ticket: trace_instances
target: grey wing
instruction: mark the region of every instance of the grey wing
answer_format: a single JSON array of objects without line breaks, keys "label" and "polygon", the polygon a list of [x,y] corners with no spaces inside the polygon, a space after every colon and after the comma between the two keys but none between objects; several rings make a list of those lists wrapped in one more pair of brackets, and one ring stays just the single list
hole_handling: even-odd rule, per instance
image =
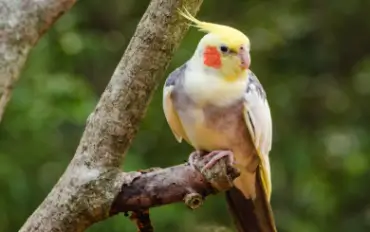
[{"label": "grey wing", "polygon": [[270,110],[266,96],[266,94],[262,86],[255,75],[250,71],[248,74],[248,83],[246,91],[244,97],[244,115],[246,123],[252,138],[259,157],[261,161],[262,172],[261,175],[263,184],[267,194],[268,198],[270,198],[271,192],[271,175],[269,158],[268,156],[271,149],[272,141],[272,122]]},{"label": "grey wing", "polygon": [[184,64],[172,72],[167,78],[163,88],[163,108],[166,119],[177,141],[181,143],[182,139],[188,140],[187,138],[181,122],[174,106],[172,99],[172,95],[174,88],[181,84],[186,68],[186,64]]}]

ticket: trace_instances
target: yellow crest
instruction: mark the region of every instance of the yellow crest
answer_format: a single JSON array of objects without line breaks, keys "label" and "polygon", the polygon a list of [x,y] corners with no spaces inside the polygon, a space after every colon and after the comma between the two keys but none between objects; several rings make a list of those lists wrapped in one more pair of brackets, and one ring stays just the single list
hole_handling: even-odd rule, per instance
[{"label": "yellow crest", "polygon": [[239,44],[245,44],[250,45],[250,42],[248,38],[245,34],[238,30],[229,26],[212,23],[201,21],[197,19],[193,16],[184,8],[184,11],[179,10],[179,13],[194,24],[195,25],[191,25],[195,27],[200,31],[207,33],[211,33],[216,35],[220,37],[227,45],[231,47],[236,47],[241,45]]}]

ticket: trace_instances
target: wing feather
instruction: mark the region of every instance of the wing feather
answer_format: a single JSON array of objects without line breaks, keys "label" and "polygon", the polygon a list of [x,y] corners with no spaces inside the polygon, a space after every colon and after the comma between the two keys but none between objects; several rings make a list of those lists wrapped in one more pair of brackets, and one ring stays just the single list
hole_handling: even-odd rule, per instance
[{"label": "wing feather", "polygon": [[163,108],[165,116],[166,119],[170,127],[170,128],[178,142],[182,142],[182,138],[183,139],[187,140],[186,134],[183,128],[182,124],[176,111],[171,97],[174,89],[180,82],[184,75],[185,70],[186,68],[186,64],[178,68],[171,73],[170,74],[166,80],[163,90]]},{"label": "wing feather", "polygon": [[262,86],[255,75],[250,71],[248,74],[248,83],[246,91],[244,97],[244,117],[248,128],[256,149],[256,151],[261,161],[260,166],[260,174],[263,187],[269,200],[271,196],[271,175],[269,157],[269,153],[271,149],[272,139],[272,123],[270,109],[267,100],[265,92]]}]

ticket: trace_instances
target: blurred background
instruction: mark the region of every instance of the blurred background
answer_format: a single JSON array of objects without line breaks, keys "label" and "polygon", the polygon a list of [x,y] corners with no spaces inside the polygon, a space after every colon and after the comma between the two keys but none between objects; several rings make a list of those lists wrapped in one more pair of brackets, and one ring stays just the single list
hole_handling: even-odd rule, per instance
[{"label": "blurred background", "polygon": [[[369,17],[370,1],[360,0],[313,1],[293,0],[243,0],[217,1],[205,0],[198,17],[202,19],[230,25],[242,30],[250,37],[252,45],[252,69],[257,75],[267,91],[274,124],[274,141],[271,156],[273,182],[272,203],[280,232],[359,232],[370,231],[370,122],[370,22]],[[133,0],[107,1],[79,1],[71,11],[64,15],[40,41],[31,54],[0,127],[0,232],[13,232],[18,230],[30,214],[34,211],[54,185],[72,158],[84,128],[86,118],[93,109],[131,37],[140,18],[146,9],[149,0],[137,1]],[[158,89],[122,168],[126,170],[135,170],[156,166],[165,167],[183,162],[192,150],[186,143],[178,144],[171,133],[162,112],[161,99],[162,91]],[[181,203],[153,209],[152,218],[157,231],[187,232],[192,231],[205,231],[209,228],[220,228],[216,231],[232,231],[232,222],[227,211],[223,195],[209,197],[201,209],[192,212]],[[191,29],[173,59],[167,74],[189,58],[203,34]],[[89,228],[88,232],[110,232],[135,231],[133,224],[124,216],[120,215]]]}]

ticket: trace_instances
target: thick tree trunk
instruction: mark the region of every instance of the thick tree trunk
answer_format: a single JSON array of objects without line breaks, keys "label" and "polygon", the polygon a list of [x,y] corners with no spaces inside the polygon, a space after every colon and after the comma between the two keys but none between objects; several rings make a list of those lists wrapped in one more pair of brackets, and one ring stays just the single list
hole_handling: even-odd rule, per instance
[{"label": "thick tree trunk", "polygon": [[[20,231],[27,232],[61,231],[66,232],[83,231],[95,222],[103,220],[109,216],[112,204],[119,194],[125,191],[124,186],[130,186],[135,178],[139,178],[142,174],[138,172],[122,173],[119,168],[123,160],[124,155],[137,131],[138,125],[144,114],[153,93],[180,42],[188,28],[188,23],[177,13],[177,9],[185,7],[193,14],[197,12],[203,0],[153,0],[142,18],[132,39],[122,59],[119,63],[95,110],[88,118],[86,127],[75,155],[68,168],[41,205],[28,219]],[[21,64],[9,64],[5,56],[2,56],[4,69],[0,73],[12,73],[11,78],[18,75]],[[17,51],[27,52],[34,42],[21,46]],[[38,35],[36,31],[30,35],[35,41]],[[16,61],[23,64],[26,55]],[[13,0],[20,4],[28,1],[18,0]]]},{"label": "thick tree trunk", "polygon": [[47,29],[65,12],[74,4],[76,0],[0,0],[0,122],[1,122],[6,106],[10,100],[12,91],[31,49]]}]

